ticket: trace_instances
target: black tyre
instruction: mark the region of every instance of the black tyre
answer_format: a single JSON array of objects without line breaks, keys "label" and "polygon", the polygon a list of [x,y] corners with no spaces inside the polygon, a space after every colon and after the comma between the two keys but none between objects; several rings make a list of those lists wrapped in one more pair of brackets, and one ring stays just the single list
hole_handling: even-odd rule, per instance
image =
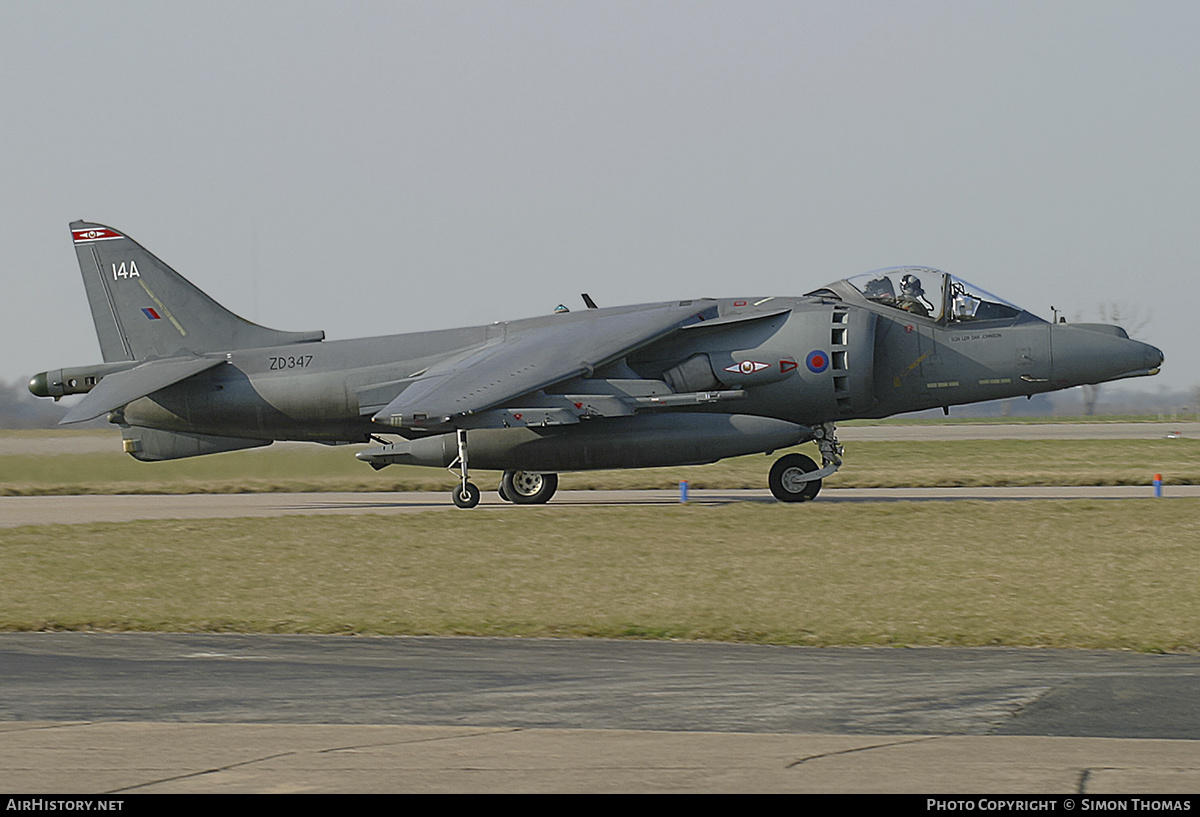
[{"label": "black tyre", "polygon": [[515,504],[542,504],[548,501],[556,492],[558,483],[558,475],[554,473],[539,473],[520,471],[505,471],[503,478],[500,493]]},{"label": "black tyre", "polygon": [[453,503],[460,508],[473,508],[479,503],[481,495],[480,490],[473,484],[467,481],[467,483],[456,486],[452,493]]},{"label": "black tyre", "polygon": [[769,479],[769,486],[772,493],[778,500],[786,502],[801,502],[813,500],[819,492],[822,484],[822,480],[801,481],[796,478],[819,469],[811,458],[801,454],[788,454],[776,461],[770,470]]}]

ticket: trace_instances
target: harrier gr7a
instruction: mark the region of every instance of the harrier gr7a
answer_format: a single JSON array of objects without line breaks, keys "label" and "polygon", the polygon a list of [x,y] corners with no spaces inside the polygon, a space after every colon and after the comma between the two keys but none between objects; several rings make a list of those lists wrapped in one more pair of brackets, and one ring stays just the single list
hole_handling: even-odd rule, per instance
[{"label": "harrier gr7a", "polygon": [[355,455],[375,468],[401,463],[449,468],[456,474],[455,505],[472,508],[481,498],[468,467],[503,471],[500,496],[517,504],[544,503],[555,493],[559,471],[696,464],[816,442],[822,464],[796,452],[779,457],[768,474],[769,489],[780,501],[809,501],[842,462],[835,422],[1044,392],[1158,372],[1163,353],[1111,325],[1051,323],[952,275],[925,267],[890,268],[842,280],[798,297],[705,298],[608,308],[589,308],[482,326],[338,341],[325,341],[323,331],[284,332],[249,323],[218,304],[128,236],[104,225],[75,221],[70,228],[105,363],[40,373],[29,386],[40,397],[85,394],[61,422],[74,423],[104,416],[121,429],[125,450],[140,461],[160,461],[297,440],[327,443],[376,443]]}]

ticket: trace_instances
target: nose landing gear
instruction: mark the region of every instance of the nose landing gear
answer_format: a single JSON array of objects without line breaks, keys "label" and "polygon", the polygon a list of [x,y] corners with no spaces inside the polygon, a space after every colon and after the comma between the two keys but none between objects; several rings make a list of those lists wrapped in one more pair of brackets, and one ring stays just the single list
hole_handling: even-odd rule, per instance
[{"label": "nose landing gear", "polygon": [[772,493],[778,500],[786,502],[798,502],[809,501],[816,497],[822,485],[821,479],[807,476],[818,470],[816,463],[806,455],[793,453],[782,457],[775,462],[769,473],[769,486]]},{"label": "nose landing gear", "polygon": [[814,427],[814,439],[822,455],[822,467],[818,469],[816,463],[809,457],[796,453],[785,455],[775,462],[770,471],[768,482],[771,492],[781,502],[803,502],[813,500],[820,491],[823,478],[836,472],[842,464],[841,455],[845,448],[837,441],[834,423],[830,422]]}]

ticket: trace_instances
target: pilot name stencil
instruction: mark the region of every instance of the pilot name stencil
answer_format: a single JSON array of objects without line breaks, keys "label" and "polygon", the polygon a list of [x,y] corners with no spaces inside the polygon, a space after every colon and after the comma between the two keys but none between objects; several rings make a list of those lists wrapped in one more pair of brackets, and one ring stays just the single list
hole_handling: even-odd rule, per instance
[{"label": "pilot name stencil", "polygon": [[991,332],[987,333],[977,333],[966,335],[953,335],[949,336],[949,342],[955,342],[995,339],[1003,337],[1003,333],[997,332]]}]

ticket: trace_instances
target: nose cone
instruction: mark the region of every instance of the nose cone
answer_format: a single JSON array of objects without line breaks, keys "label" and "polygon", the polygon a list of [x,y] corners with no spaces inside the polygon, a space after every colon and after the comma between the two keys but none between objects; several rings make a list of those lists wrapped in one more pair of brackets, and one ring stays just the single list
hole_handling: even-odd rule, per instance
[{"label": "nose cone", "polygon": [[51,397],[48,385],[47,373],[43,372],[34,376],[29,383],[29,391],[36,396],[43,397]]},{"label": "nose cone", "polygon": [[1146,344],[1142,344],[1145,352],[1145,361],[1148,369],[1147,374],[1157,374],[1161,366],[1165,359],[1163,352],[1156,347]]},{"label": "nose cone", "polygon": [[1156,347],[1130,339],[1120,327],[1098,324],[1054,325],[1052,348],[1054,379],[1066,385],[1092,384],[1125,378],[1157,374],[1164,359],[1163,353]]}]

